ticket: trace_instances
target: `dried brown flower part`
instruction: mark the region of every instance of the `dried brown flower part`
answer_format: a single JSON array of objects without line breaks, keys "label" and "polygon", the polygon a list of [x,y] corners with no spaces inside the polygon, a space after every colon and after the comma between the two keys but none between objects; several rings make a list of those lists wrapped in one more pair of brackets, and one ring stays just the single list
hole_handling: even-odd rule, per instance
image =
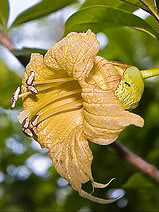
[{"label": "dried brown flower part", "polygon": [[[142,118],[135,114],[125,111],[120,101],[115,95],[115,91],[121,80],[121,76],[113,64],[105,59],[96,55],[99,50],[99,43],[96,39],[95,34],[89,30],[85,33],[71,33],[56,44],[48,51],[44,57],[39,54],[32,54],[30,62],[27,66],[25,75],[23,79],[22,94],[24,108],[19,117],[20,122],[24,124],[24,120],[29,120],[26,130],[32,133],[34,138],[40,143],[43,148],[48,148],[49,154],[58,173],[70,183],[74,189],[78,191],[81,196],[96,202],[104,204],[110,203],[116,200],[107,200],[98,198],[82,190],[82,184],[91,181],[93,187],[102,188],[106,187],[111,181],[106,184],[102,184],[94,182],[91,171],[91,167],[93,156],[88,144],[88,140],[98,144],[109,144],[116,140],[122,130],[126,127],[132,124],[142,127],[144,122]],[[37,90],[37,94],[30,91],[28,86],[31,86]]]}]

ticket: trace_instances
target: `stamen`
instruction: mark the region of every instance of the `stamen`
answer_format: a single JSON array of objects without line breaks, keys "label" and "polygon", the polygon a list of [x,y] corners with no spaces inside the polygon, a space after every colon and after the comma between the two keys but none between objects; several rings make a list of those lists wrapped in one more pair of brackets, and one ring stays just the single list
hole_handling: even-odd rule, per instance
[{"label": "stamen", "polygon": [[28,92],[23,93],[19,95],[19,98],[32,94],[29,90]]},{"label": "stamen", "polygon": [[27,117],[23,120],[22,124],[22,128],[27,129],[29,126],[30,121],[28,117]]},{"label": "stamen", "polygon": [[19,97],[20,89],[20,87],[18,87],[13,94],[11,102],[11,109],[13,109],[14,108],[17,101]]},{"label": "stamen", "polygon": [[82,106],[82,99],[72,102],[61,105],[57,107],[56,107],[50,111],[48,111],[40,115],[39,121],[38,124],[48,118],[60,112],[62,112],[68,110],[72,110],[77,109],[77,108]]},{"label": "stamen", "polygon": [[[23,93],[19,95],[19,98],[29,95],[34,94],[30,91]],[[59,85],[60,84],[53,86],[52,86],[48,88],[40,89],[38,90],[38,94],[39,93],[51,88],[51,87],[55,87]]]},{"label": "stamen", "polygon": [[34,94],[37,94],[38,92],[38,90],[34,87],[30,85],[30,86],[27,87],[29,91],[30,91]]},{"label": "stamen", "polygon": [[36,127],[38,122],[39,116],[40,115],[34,115],[36,116],[32,119],[31,123],[33,127]]},{"label": "stamen", "polygon": [[33,134],[29,128],[25,129],[23,131],[24,134],[32,138],[33,136]]},{"label": "stamen", "polygon": [[33,71],[31,71],[29,76],[28,77],[26,81],[26,83],[28,86],[33,84],[34,76],[35,76],[35,72]]},{"label": "stamen", "polygon": [[33,110],[32,109],[32,113],[33,115],[37,113],[46,106],[51,103],[61,98],[69,96],[74,94],[81,93],[81,91],[79,88],[78,90],[68,91],[62,91],[60,94],[57,92],[49,98],[44,101],[40,104]]},{"label": "stamen", "polygon": [[66,82],[75,80],[75,79],[70,77],[68,78],[63,78],[50,80],[40,81],[33,82],[34,85],[46,84],[60,82]]},{"label": "stamen", "polygon": [[35,127],[31,128],[31,131],[33,135],[33,137],[37,137],[38,133],[37,134],[37,129],[38,128]]},{"label": "stamen", "polygon": [[[57,83],[59,82],[54,82],[54,84],[46,88],[42,88],[40,89],[39,87],[38,91],[35,87],[32,86],[34,90],[35,88],[37,93],[38,92],[39,93],[49,89],[52,88],[56,87],[66,82],[67,81],[62,81],[64,82],[59,83],[61,82]],[[30,91],[23,93],[19,95],[19,99],[20,98],[34,93]],[[42,83],[36,82],[38,83],[34,82],[33,84],[38,85],[47,84],[47,81],[40,81],[44,83]],[[51,83],[53,82],[48,82],[48,84]],[[60,79],[55,79],[58,80],[60,81]],[[30,88],[28,85],[27,89],[29,87]],[[69,79],[71,79],[70,77]],[[50,81],[52,81],[51,79]]]}]

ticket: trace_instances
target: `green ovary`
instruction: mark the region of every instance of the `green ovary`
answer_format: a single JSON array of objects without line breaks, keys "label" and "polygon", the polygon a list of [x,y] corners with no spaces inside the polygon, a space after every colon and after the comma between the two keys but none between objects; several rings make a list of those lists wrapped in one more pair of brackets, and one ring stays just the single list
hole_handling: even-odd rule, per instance
[{"label": "green ovary", "polygon": [[133,67],[128,68],[123,74],[122,78],[115,92],[115,94],[118,98],[122,104],[124,109],[131,110],[137,107],[140,100],[142,96],[144,89],[144,83],[142,75],[140,72],[136,67],[132,66]]}]

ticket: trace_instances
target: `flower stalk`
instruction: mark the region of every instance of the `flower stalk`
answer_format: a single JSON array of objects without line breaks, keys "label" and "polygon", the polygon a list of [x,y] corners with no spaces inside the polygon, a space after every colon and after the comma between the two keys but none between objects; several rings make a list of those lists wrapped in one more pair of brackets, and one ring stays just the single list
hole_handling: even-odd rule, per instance
[{"label": "flower stalk", "polygon": [[141,70],[140,71],[140,72],[145,80],[146,79],[153,77],[158,76],[159,76],[159,68],[154,68],[156,69]]}]

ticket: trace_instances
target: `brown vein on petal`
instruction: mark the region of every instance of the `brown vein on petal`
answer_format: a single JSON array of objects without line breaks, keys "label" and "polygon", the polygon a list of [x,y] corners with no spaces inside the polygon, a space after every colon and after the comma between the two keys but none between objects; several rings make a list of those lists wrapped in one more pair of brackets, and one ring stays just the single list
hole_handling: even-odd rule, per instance
[{"label": "brown vein on petal", "polygon": [[[62,147],[60,156],[58,162],[55,163],[55,167],[57,167],[57,169],[60,175],[61,175],[66,179],[69,181],[70,181],[70,176],[67,168],[68,166],[68,156],[67,158],[68,154],[68,149],[66,143],[65,144],[63,140],[63,145]],[[56,158],[54,155],[53,157],[53,161],[55,157]],[[62,166],[64,166],[63,170],[62,168],[61,170]],[[65,150],[65,155],[64,153]]]},{"label": "brown vein on petal", "polygon": [[[85,56],[89,50],[92,50],[90,49],[94,47],[94,43],[95,45],[97,41],[95,40],[92,45],[89,46],[87,50],[83,53],[78,61],[76,60],[75,63],[76,66],[76,62],[80,62],[83,58],[84,54]],[[79,56],[81,52],[79,52],[79,53],[76,59],[77,59],[78,59]],[[91,57],[88,59],[93,59]],[[74,67],[73,66],[73,68],[74,68]],[[73,69],[72,70],[73,72]]]},{"label": "brown vein on petal", "polygon": [[[91,133],[93,138],[94,135],[94,137],[103,136],[105,135],[106,137],[108,136],[112,136],[110,135],[115,136],[119,135],[124,128],[118,129],[120,130],[110,129],[104,128],[94,127],[86,121],[86,124],[88,124],[88,126],[87,125],[83,128],[87,128],[85,130],[87,133],[87,130],[88,132],[87,127],[90,127]],[[93,132],[97,133],[95,136]]]},{"label": "brown vein on petal", "polygon": [[[87,54],[87,53],[93,46],[97,41],[96,40],[92,43],[94,44],[91,44],[88,48],[80,57],[79,61],[76,60],[76,62],[79,62],[83,57],[83,56]],[[76,59],[78,59],[79,55],[80,55],[81,51],[80,51]],[[91,35],[91,33],[87,39],[88,41],[89,39],[89,38]]]},{"label": "brown vein on petal", "polygon": [[[83,170],[81,167],[81,162],[80,162],[78,157],[77,154],[76,147],[77,143],[77,139],[76,137],[77,131],[73,134],[75,134],[74,137],[72,144],[71,146],[70,144],[70,152],[71,152],[73,157],[73,161],[75,165],[79,171],[80,175],[82,176],[80,176],[81,178],[82,183],[84,178],[85,178],[86,183],[89,179],[88,176]],[[79,183],[81,183],[80,181]]]},{"label": "brown vein on petal", "polygon": [[99,113],[98,114],[94,113],[94,110],[92,113],[90,109],[90,111],[86,108],[84,108],[85,111],[91,115],[98,117],[110,118],[114,119],[112,118],[127,118],[127,117],[124,113],[119,115],[118,113],[118,115],[114,114],[109,114],[111,113],[107,114],[104,115]]},{"label": "brown vein on petal", "polygon": [[[44,142],[45,143],[44,141],[46,140],[41,136],[41,134],[44,134],[45,131],[46,131],[46,128],[48,128],[48,121],[45,120],[44,122],[39,124],[40,125],[40,127],[38,126],[38,130],[40,128],[39,132],[40,136],[38,136],[38,140],[40,144],[41,142]],[[47,134],[45,133],[44,137],[45,136],[46,139],[48,137],[48,135],[51,134],[54,127],[54,125],[52,123],[54,120],[50,118],[50,120],[49,119],[50,123],[49,123],[49,127],[51,127],[51,130]],[[41,129],[41,125],[44,126],[43,129]],[[44,126],[44,123],[47,124]],[[42,137],[42,138],[41,138]],[[41,139],[40,138],[41,138]]]},{"label": "brown vein on petal", "polygon": [[[85,148],[85,146],[83,147],[84,142],[82,142],[80,143],[83,148],[83,150],[85,153],[87,157],[88,161],[90,161],[90,163],[93,159],[92,151],[91,150],[88,144],[88,140],[87,142],[88,148]],[[91,154],[91,160],[90,157],[88,155],[89,154]],[[86,152],[86,150],[87,150],[87,151]],[[89,152],[89,153],[88,154],[88,152]]]},{"label": "brown vein on petal", "polygon": [[[119,130],[125,127],[123,126],[121,126],[118,121],[118,124],[119,126],[115,128],[114,129],[114,124],[113,124],[112,128],[108,128],[109,125],[111,125],[112,125],[112,123],[110,119],[110,116],[109,118],[101,116],[96,116],[96,118],[94,120],[95,121],[97,122],[95,123],[96,122],[93,123],[93,119],[94,117],[92,117],[96,115],[91,114],[91,119],[90,119],[90,115],[88,118],[88,116],[89,113],[85,111],[84,111],[87,115],[84,115],[85,119],[92,127],[96,127],[101,129],[105,128],[103,129],[112,130]],[[103,121],[102,121],[98,119],[102,117],[103,119],[103,120],[107,118],[107,123],[107,124],[103,124]],[[89,121],[91,120],[92,118],[92,121]],[[110,123],[108,124],[108,121]],[[98,122],[98,126],[97,124]],[[99,125],[100,123],[100,127]],[[116,121],[117,123],[117,120]],[[102,125],[104,126],[101,126]]]},{"label": "brown vein on petal", "polygon": [[[93,181],[92,175],[90,173],[88,174],[88,168],[87,170],[88,166],[87,168],[83,162],[83,165],[79,156],[79,150],[80,146],[79,145],[79,141],[77,137],[78,136],[79,136],[81,137],[81,135],[82,134],[78,135],[79,133],[78,131],[76,134],[76,138],[75,143],[76,146],[75,151],[74,149],[77,159],[77,163],[78,161],[79,167],[80,167],[82,171],[88,179],[88,180],[92,180]],[[81,151],[84,151],[84,149],[81,149]],[[91,164],[90,166],[90,171],[91,169]],[[81,133],[82,133],[81,131],[80,134]],[[87,140],[86,142],[88,142]],[[80,143],[82,143],[81,141]],[[89,175],[90,174],[90,177]]]},{"label": "brown vein on petal", "polygon": [[103,129],[95,127],[92,127],[90,124],[85,121],[83,125],[84,125],[84,133],[87,139],[92,142],[102,145],[107,145],[111,143],[116,140],[120,133],[123,129],[122,129],[119,131],[112,130],[108,130],[103,128]]},{"label": "brown vein on petal", "polygon": [[[119,105],[115,103],[95,103],[97,104],[93,103],[92,104],[85,102],[83,102],[84,111],[85,109],[88,113],[99,116],[103,116],[118,117],[123,116],[124,112],[123,108]],[[115,113],[116,111],[116,115]]]},{"label": "brown vein on petal", "polygon": [[[52,157],[57,158],[59,158],[57,164],[56,162],[56,166],[57,168],[60,164],[62,154],[63,155],[65,159],[66,157],[66,154],[63,154],[66,147],[66,142],[62,141],[59,143],[58,142],[58,146],[60,143],[63,143],[62,148],[58,151],[60,152],[58,152]],[[57,156],[60,155],[59,157]],[[65,160],[65,161],[66,161],[67,160]]]},{"label": "brown vein on petal", "polygon": [[[52,127],[51,130],[46,134],[45,132],[45,138],[46,138],[49,137],[50,133],[51,135],[54,127],[55,126],[51,123],[55,121],[54,120],[51,116],[49,119],[50,123],[49,124],[50,127]],[[48,120],[43,121],[47,123],[46,124],[44,128],[39,132],[41,133],[42,135],[45,130],[46,132],[46,128],[48,127]],[[44,138],[40,139],[43,140]],[[63,125],[63,123],[60,124]],[[40,143],[40,140],[39,141]]]},{"label": "brown vein on petal", "polygon": [[[51,145],[49,149],[51,158],[52,160],[56,160],[56,163],[54,165],[57,167],[59,164],[60,159],[62,154],[63,154],[63,151],[65,144],[62,140],[61,142],[57,141],[56,143]],[[56,148],[56,152],[54,155],[54,153],[52,149],[53,149]],[[58,145],[58,146],[62,145],[62,147],[58,148],[55,147]],[[53,153],[53,158],[52,156]]]}]

